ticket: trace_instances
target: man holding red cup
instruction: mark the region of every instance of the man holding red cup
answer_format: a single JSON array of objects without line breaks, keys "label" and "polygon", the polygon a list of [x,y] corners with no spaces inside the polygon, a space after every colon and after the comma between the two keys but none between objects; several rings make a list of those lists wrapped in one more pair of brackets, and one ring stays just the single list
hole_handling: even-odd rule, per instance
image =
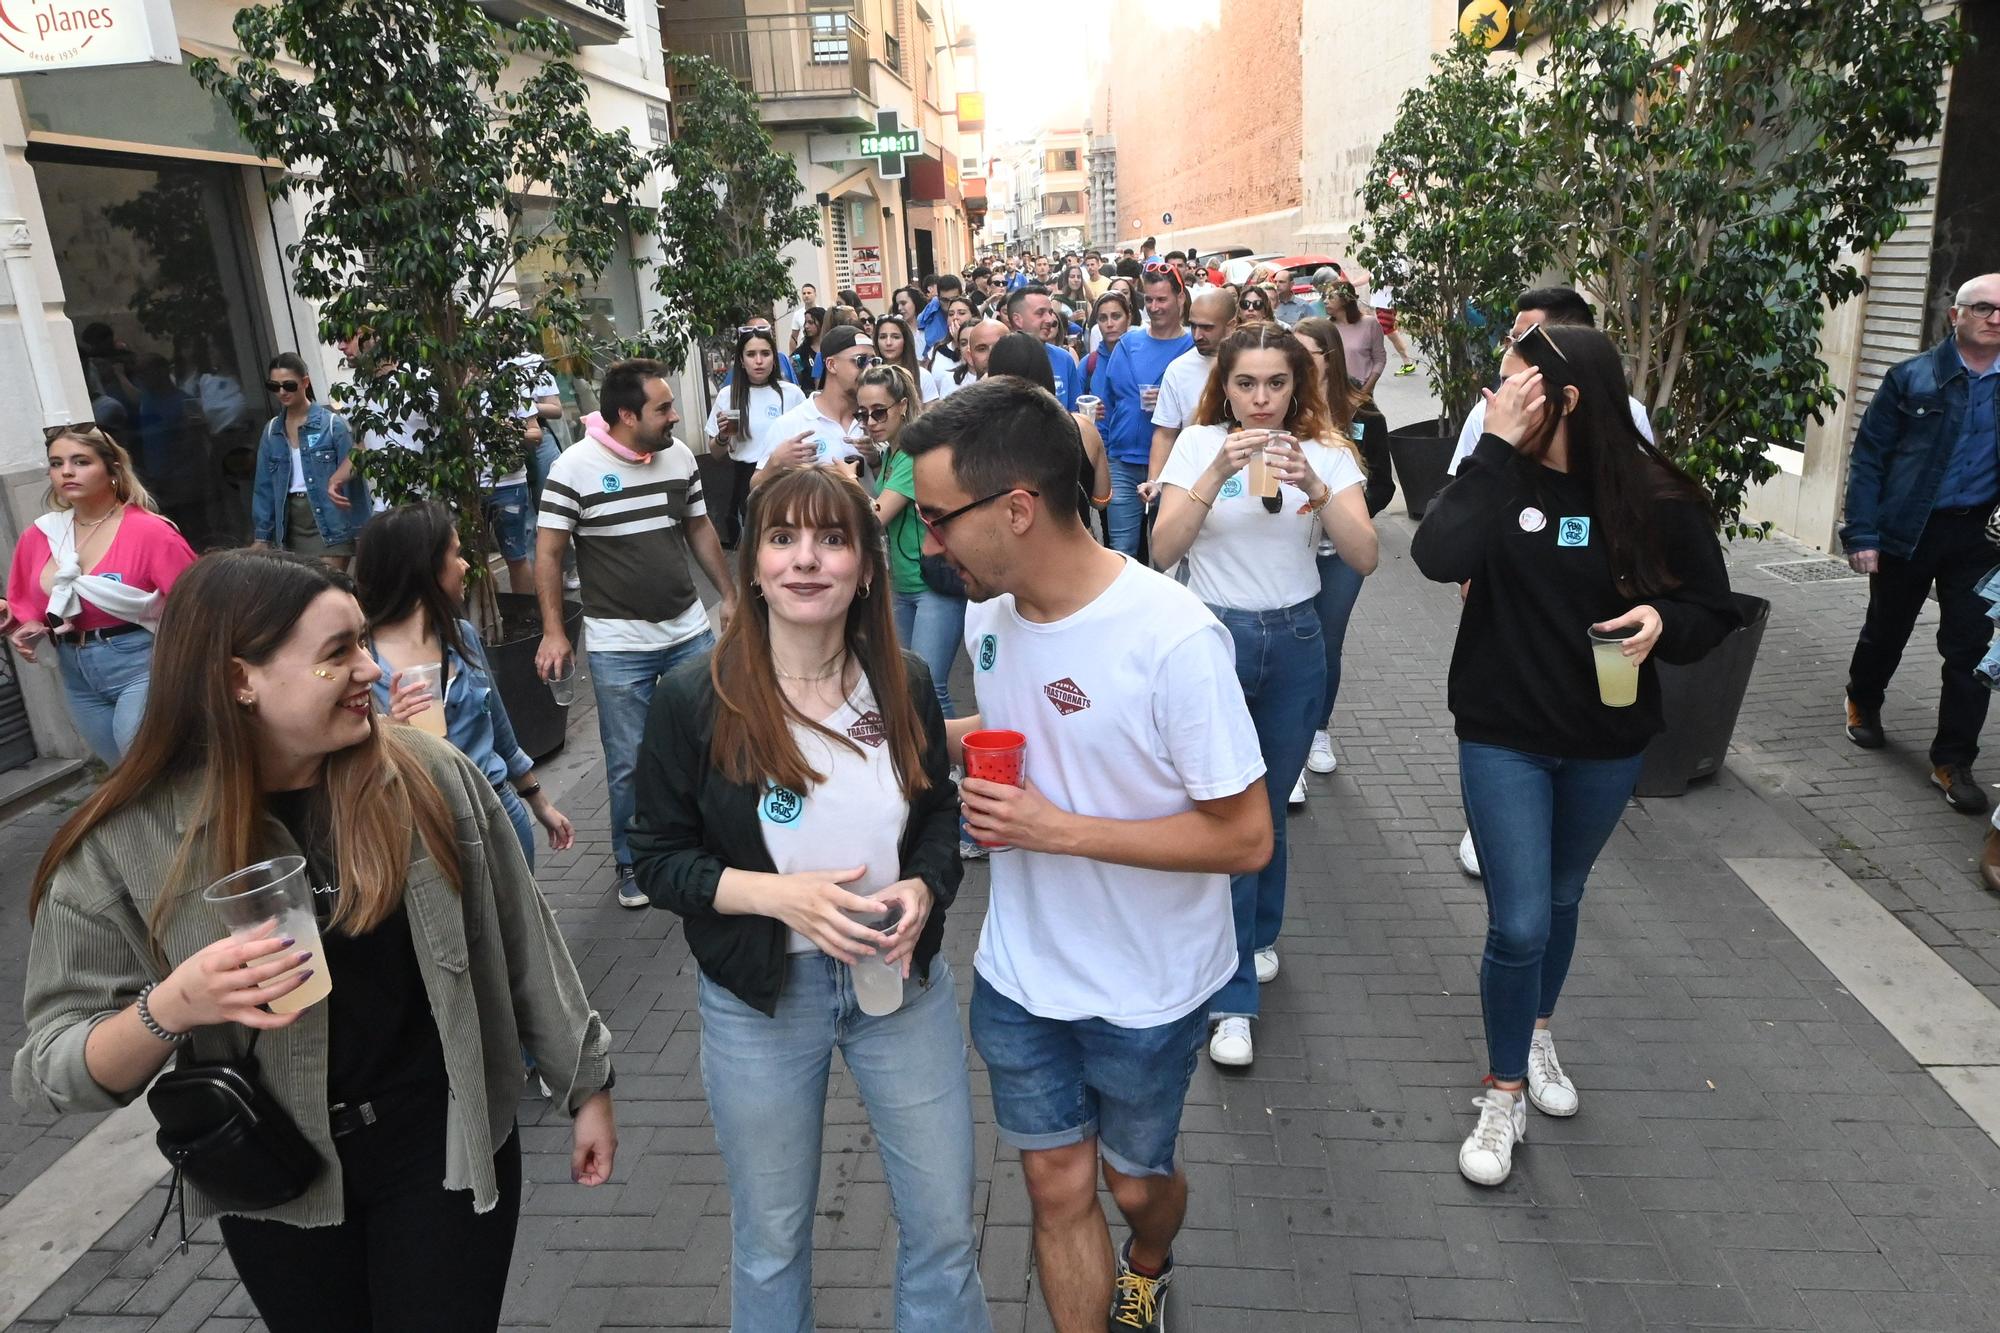
[{"label": "man holding red cup", "polygon": [[[1228,876],[1260,869],[1272,854],[1272,828],[1259,746],[1236,676],[1229,633],[1185,587],[1095,542],[1083,524],[1076,478],[1082,447],[1075,423],[1046,392],[1005,376],[965,388],[907,425],[898,446],[911,454],[926,555],[942,555],[964,580],[971,601],[965,625],[980,712],[951,728],[965,746],[964,821],[972,839],[1001,849],[992,860],[992,893],[976,959],[971,1033],[988,1067],[1000,1136],[1021,1151],[1045,1293],[1057,1329],[1142,1329],[1162,1328],[1174,1237],[1186,1213],[1187,1184],[1173,1154],[1183,1103],[1206,1027],[1206,1003],[1237,967]],[[1132,1231],[1116,1255],[1096,1193],[1100,1172]]]}]

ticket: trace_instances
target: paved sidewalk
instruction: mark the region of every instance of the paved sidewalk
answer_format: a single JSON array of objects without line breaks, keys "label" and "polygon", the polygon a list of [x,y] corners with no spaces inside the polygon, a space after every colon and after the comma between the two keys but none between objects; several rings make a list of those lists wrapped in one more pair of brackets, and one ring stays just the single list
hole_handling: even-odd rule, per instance
[{"label": "paved sidewalk", "polygon": [[[1839,673],[1861,584],[1785,585],[1752,567],[1806,554],[1770,545],[1735,553],[1742,585],[1778,602],[1729,777],[1679,800],[1635,802],[1593,878],[1574,975],[1557,1024],[1584,1111],[1569,1122],[1534,1116],[1512,1181],[1494,1192],[1466,1185],[1454,1168],[1481,1060],[1476,964],[1484,923],[1481,890],[1452,860],[1462,825],[1442,682],[1458,607],[1453,590],[1423,583],[1408,561],[1408,521],[1384,518],[1384,566],[1364,590],[1350,638],[1338,738],[1342,766],[1290,822],[1294,870],[1282,976],[1266,990],[1255,1070],[1240,1078],[1200,1065],[1182,1139],[1194,1192],[1171,1325],[1178,1330],[1502,1330],[1542,1320],[1595,1330],[1731,1327],[1841,1331],[1989,1330],[2000,1324],[2000,1151],[1723,864],[1706,830],[1769,787],[1780,814],[1864,882],[1964,970],[1988,965],[1993,909],[1959,863],[1980,829],[1926,794],[1907,759],[1851,751],[1837,731]],[[670,915],[620,911],[612,901],[602,785],[593,778],[562,801],[580,827],[577,850],[543,858],[543,883],[619,1045],[621,1150],[615,1184],[590,1192],[567,1183],[567,1122],[531,1098],[520,1109],[529,1183],[507,1314],[510,1328],[721,1328],[727,1325],[728,1200],[698,1081],[693,964]],[[154,1276],[164,1248],[142,1246],[163,1194],[156,1188],[13,1327],[23,1330],[245,1329],[257,1326],[212,1230]],[[890,1329],[894,1225],[881,1168],[849,1079],[835,1075],[816,1229],[819,1327]],[[1030,1264],[1027,1208],[1015,1155],[996,1146],[983,1074],[974,1074],[982,1265],[999,1330],[1047,1329]],[[50,825],[41,815],[0,830],[11,908],[0,919],[5,1055],[17,1037],[25,867]],[[974,866],[947,935],[963,998],[987,877]],[[1922,663],[1914,652],[1888,719],[1907,736],[1927,730]],[[40,1128],[9,1107],[0,1134],[27,1134],[0,1186],[77,1127]]]}]

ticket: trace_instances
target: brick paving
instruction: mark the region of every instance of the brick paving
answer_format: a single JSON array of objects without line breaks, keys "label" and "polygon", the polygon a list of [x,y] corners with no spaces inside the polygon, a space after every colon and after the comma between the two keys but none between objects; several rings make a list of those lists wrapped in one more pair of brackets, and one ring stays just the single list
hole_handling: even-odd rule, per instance
[{"label": "brick paving", "polygon": [[[2000,1326],[2000,1151],[1721,863],[1702,835],[1721,802],[1766,798],[1979,984],[1991,983],[1993,910],[1962,864],[1981,826],[1949,812],[1919,785],[1928,669],[1914,653],[1887,716],[1916,754],[1861,755],[1838,737],[1838,688],[1862,584],[1784,585],[1753,566],[1807,554],[1774,544],[1734,552],[1740,582],[1778,604],[1731,765],[1736,777],[1678,800],[1635,802],[1592,879],[1574,975],[1557,1024],[1584,1111],[1569,1122],[1534,1116],[1509,1184],[1481,1192],[1454,1170],[1481,1057],[1475,966],[1484,923],[1480,888],[1453,864],[1462,824],[1442,678],[1457,607],[1453,591],[1422,583],[1407,559],[1408,521],[1384,519],[1384,567],[1367,585],[1350,636],[1336,776],[1314,779],[1311,806],[1290,820],[1294,871],[1282,977],[1266,990],[1254,1070],[1228,1077],[1202,1062],[1184,1122],[1183,1150],[1194,1189],[1171,1325],[1178,1330],[1502,1330],[1545,1321],[1596,1330],[1730,1328],[1908,1332]],[[580,827],[576,850],[543,858],[543,883],[619,1047],[621,1150],[615,1183],[589,1192],[567,1182],[567,1123],[533,1098],[520,1111],[528,1184],[506,1318],[513,1329],[722,1328],[727,1318],[728,1200],[698,1081],[694,970],[673,917],[613,905],[601,783],[562,799]],[[154,1276],[161,1250],[142,1246],[162,1194],[156,1188],[13,1327],[34,1330],[258,1329],[213,1232]],[[822,1329],[889,1328],[894,1231],[886,1185],[850,1080],[835,1074],[816,1237],[818,1316]],[[973,1073],[983,1271],[999,1330],[1044,1330],[1018,1162],[995,1142],[983,1073]],[[985,898],[985,870],[974,865],[948,931],[948,953],[964,982]],[[50,1156],[57,1132],[9,1110],[0,1114],[17,1188],[22,1151]],[[0,829],[7,884],[20,885],[47,821]],[[18,985],[21,921],[17,908],[0,919],[0,982]],[[587,752],[595,729],[579,718],[575,746]],[[0,1036],[19,1040],[11,1003]]]}]

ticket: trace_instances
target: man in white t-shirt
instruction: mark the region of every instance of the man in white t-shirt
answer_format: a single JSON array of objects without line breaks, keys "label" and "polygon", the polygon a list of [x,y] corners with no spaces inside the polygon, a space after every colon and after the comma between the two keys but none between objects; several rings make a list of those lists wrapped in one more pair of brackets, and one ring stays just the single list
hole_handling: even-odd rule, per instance
[{"label": "man in white t-shirt", "polygon": [[601,411],[583,419],[585,438],[560,454],[546,482],[539,517],[535,573],[543,628],[535,665],[543,680],[559,679],[573,669],[573,647],[564,628],[562,567],[565,549],[575,537],[594,696],[604,754],[620,906],[642,908],[650,901],[634,881],[625,831],[634,809],[637,752],[657,682],[668,670],[715,643],[694,576],[696,562],[721,594],[720,616],[725,628],[735,606],[735,591],[728,566],[707,512],[694,454],[671,433],[680,420],[664,365],[636,358],[609,367],[598,393]]},{"label": "man in white t-shirt", "polygon": [[[1260,749],[1233,665],[1230,635],[1190,591],[1092,539],[1079,512],[1076,426],[1047,394],[1008,376],[966,388],[907,425],[899,443],[911,456],[926,554],[942,554],[965,582],[971,601],[965,629],[980,712],[953,732],[988,726],[1025,735],[1025,787],[967,778],[961,789],[968,833],[1011,849],[993,855],[991,898],[976,957],[970,1029],[989,1071],[1000,1135],[1021,1151],[1046,1297],[1057,1329],[1100,1327],[1109,1305],[1120,1328],[1160,1328],[1173,1241],[1186,1212],[1187,1186],[1173,1150],[1209,999],[1236,971],[1229,875],[1263,867],[1274,845]],[[1101,1159],[1102,1175],[1132,1230],[1114,1265],[1109,1232],[1095,1196]]]},{"label": "man in white t-shirt", "polygon": [[1402,363],[1395,373],[1400,376],[1416,374],[1416,367],[1408,344],[1398,325],[1395,291],[1390,286],[1377,286],[1372,291],[1370,305],[1386,339],[1402,358]]},{"label": "man in white t-shirt", "polygon": [[869,440],[856,421],[856,395],[861,372],[881,362],[871,337],[853,325],[840,325],[826,334],[821,343],[826,370],[821,388],[776,419],[770,429],[776,443],[757,465],[761,471],[774,467],[861,462],[871,467],[879,463],[880,448]]},{"label": "man in white t-shirt", "polygon": [[[1158,479],[1182,429],[1191,423],[1223,342],[1236,328],[1237,308],[1235,295],[1225,288],[1209,288],[1193,298],[1189,326],[1195,345],[1168,365],[1163,374],[1152,420],[1153,430],[1148,476]],[[1158,482],[1146,483],[1157,494]]]}]

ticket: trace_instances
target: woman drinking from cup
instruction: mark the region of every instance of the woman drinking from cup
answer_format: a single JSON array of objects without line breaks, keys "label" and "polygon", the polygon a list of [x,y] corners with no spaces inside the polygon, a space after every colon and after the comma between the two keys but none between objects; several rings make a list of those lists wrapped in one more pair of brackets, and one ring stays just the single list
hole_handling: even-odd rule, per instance
[{"label": "woman drinking from cup", "polygon": [[1329,421],[1317,370],[1301,342],[1281,325],[1268,321],[1237,330],[1224,340],[1190,427],[1181,432],[1163,469],[1161,511],[1152,536],[1153,563],[1165,570],[1187,558],[1190,588],[1207,603],[1235,639],[1237,672],[1259,738],[1276,834],[1272,858],[1261,871],[1231,878],[1238,951],[1237,973],[1210,1002],[1211,1058],[1222,1065],[1247,1066],[1254,1057],[1250,1020],[1259,1014],[1258,986],[1275,978],[1286,891],[1285,802],[1305,763],[1313,731],[1324,716],[1325,661],[1316,602],[1321,583],[1314,553],[1321,538],[1331,540],[1348,566],[1365,576],[1378,564],[1378,540],[1364,505],[1359,455]]},{"label": "woman drinking from cup", "polygon": [[337,504],[329,494],[328,483],[348,460],[354,444],[346,420],[314,400],[311,381],[302,358],[290,352],[271,358],[266,385],[281,409],[268,423],[261,438],[252,495],[252,523],[254,542],[321,558],[336,569],[344,569],[354,553],[355,537],[371,511],[361,479],[349,480],[346,501]]},{"label": "woman drinking from cup", "polygon": [[[357,594],[368,623],[368,647],[383,675],[373,686],[378,707],[395,721],[411,723],[451,742],[479,768],[498,796],[515,831],[531,871],[535,862],[534,823],[541,823],[555,852],[573,844],[573,825],[543,791],[532,760],[521,748],[471,622],[462,617],[467,567],[449,507],[438,501],[400,506],[377,516],[364,531],[355,567]],[[438,667],[441,679],[413,678],[415,666]]]},{"label": "woman drinking from cup", "polygon": [[[188,1061],[237,1063],[255,1039],[253,1076],[318,1157],[314,1173],[288,1200],[252,1213],[189,1189],[193,1213],[217,1214],[233,1267],[271,1333],[331,1329],[495,1330],[499,1321],[520,1203],[521,1155],[514,1123],[524,1044],[575,1118],[572,1179],[591,1186],[608,1180],[616,1148],[609,1043],[487,778],[454,748],[377,717],[370,704],[379,669],[362,646],[366,622],[344,575],[290,553],[238,549],[205,557],[178,582],[159,630],[160,681],[129,755],[55,834],[33,878],[24,1039],[12,1072],[15,1094],[53,1112],[105,1111],[133,1101],[177,1051]],[[319,944],[263,928],[232,936],[202,888],[271,857],[310,876]],[[287,996],[331,981],[326,999],[288,1010]]]},{"label": "woman drinking from cup", "polygon": [[147,705],[154,640],[167,592],[196,557],[173,523],[161,517],[123,447],[96,426],[72,426],[53,431],[47,445],[49,509],[22,534],[13,554],[7,588],[11,643],[26,662],[37,662],[39,640],[51,637],[73,721],[93,753],[107,765],[116,764],[135,736]]},{"label": "woman drinking from cup", "polygon": [[755,491],[737,561],[740,584],[754,591],[711,655],[668,674],[655,697],[639,758],[637,811],[629,833],[639,881],[655,905],[676,912],[700,971],[701,1071],[729,1182],[732,1227],[731,1326],[738,1333],[808,1333],[812,1326],[812,1238],[830,1065],[836,1046],[859,1089],[881,1154],[899,1230],[894,1327],[976,1333],[990,1329],[975,1253],[971,1098],[952,973],[940,952],[944,913],[959,888],[958,807],[944,727],[927,670],[897,648],[883,535],[866,493],[839,469],[785,468]]},{"label": "woman drinking from cup", "polygon": [[[1549,1025],[1570,966],[1586,878],[1634,790],[1647,741],[1662,729],[1659,686],[1651,659],[1685,663],[1703,656],[1740,623],[1705,493],[1634,427],[1622,363],[1612,342],[1594,328],[1536,326],[1512,345],[1500,368],[1506,380],[1487,397],[1486,432],[1454,480],[1433,501],[1413,541],[1412,557],[1428,579],[1470,584],[1450,668],[1449,704],[1456,722],[1463,798],[1486,889],[1489,922],[1480,976],[1488,1065],[1477,1125],[1460,1148],[1459,1170],[1474,1183],[1497,1186],[1509,1176],[1514,1147],[1525,1135],[1527,1101],[1551,1116],[1576,1114],[1578,1094],[1558,1062]],[[1609,641],[1607,667],[1627,666],[1601,688],[1595,637]]]},{"label": "woman drinking from cup", "polygon": [[709,413],[705,430],[717,451],[726,447],[731,463],[732,487],[726,522],[720,527],[724,546],[734,546],[740,534],[744,510],[757,466],[780,440],[769,426],[804,400],[804,392],[796,385],[786,382],[778,372],[776,339],[771,330],[752,328],[738,332],[730,375]]}]

